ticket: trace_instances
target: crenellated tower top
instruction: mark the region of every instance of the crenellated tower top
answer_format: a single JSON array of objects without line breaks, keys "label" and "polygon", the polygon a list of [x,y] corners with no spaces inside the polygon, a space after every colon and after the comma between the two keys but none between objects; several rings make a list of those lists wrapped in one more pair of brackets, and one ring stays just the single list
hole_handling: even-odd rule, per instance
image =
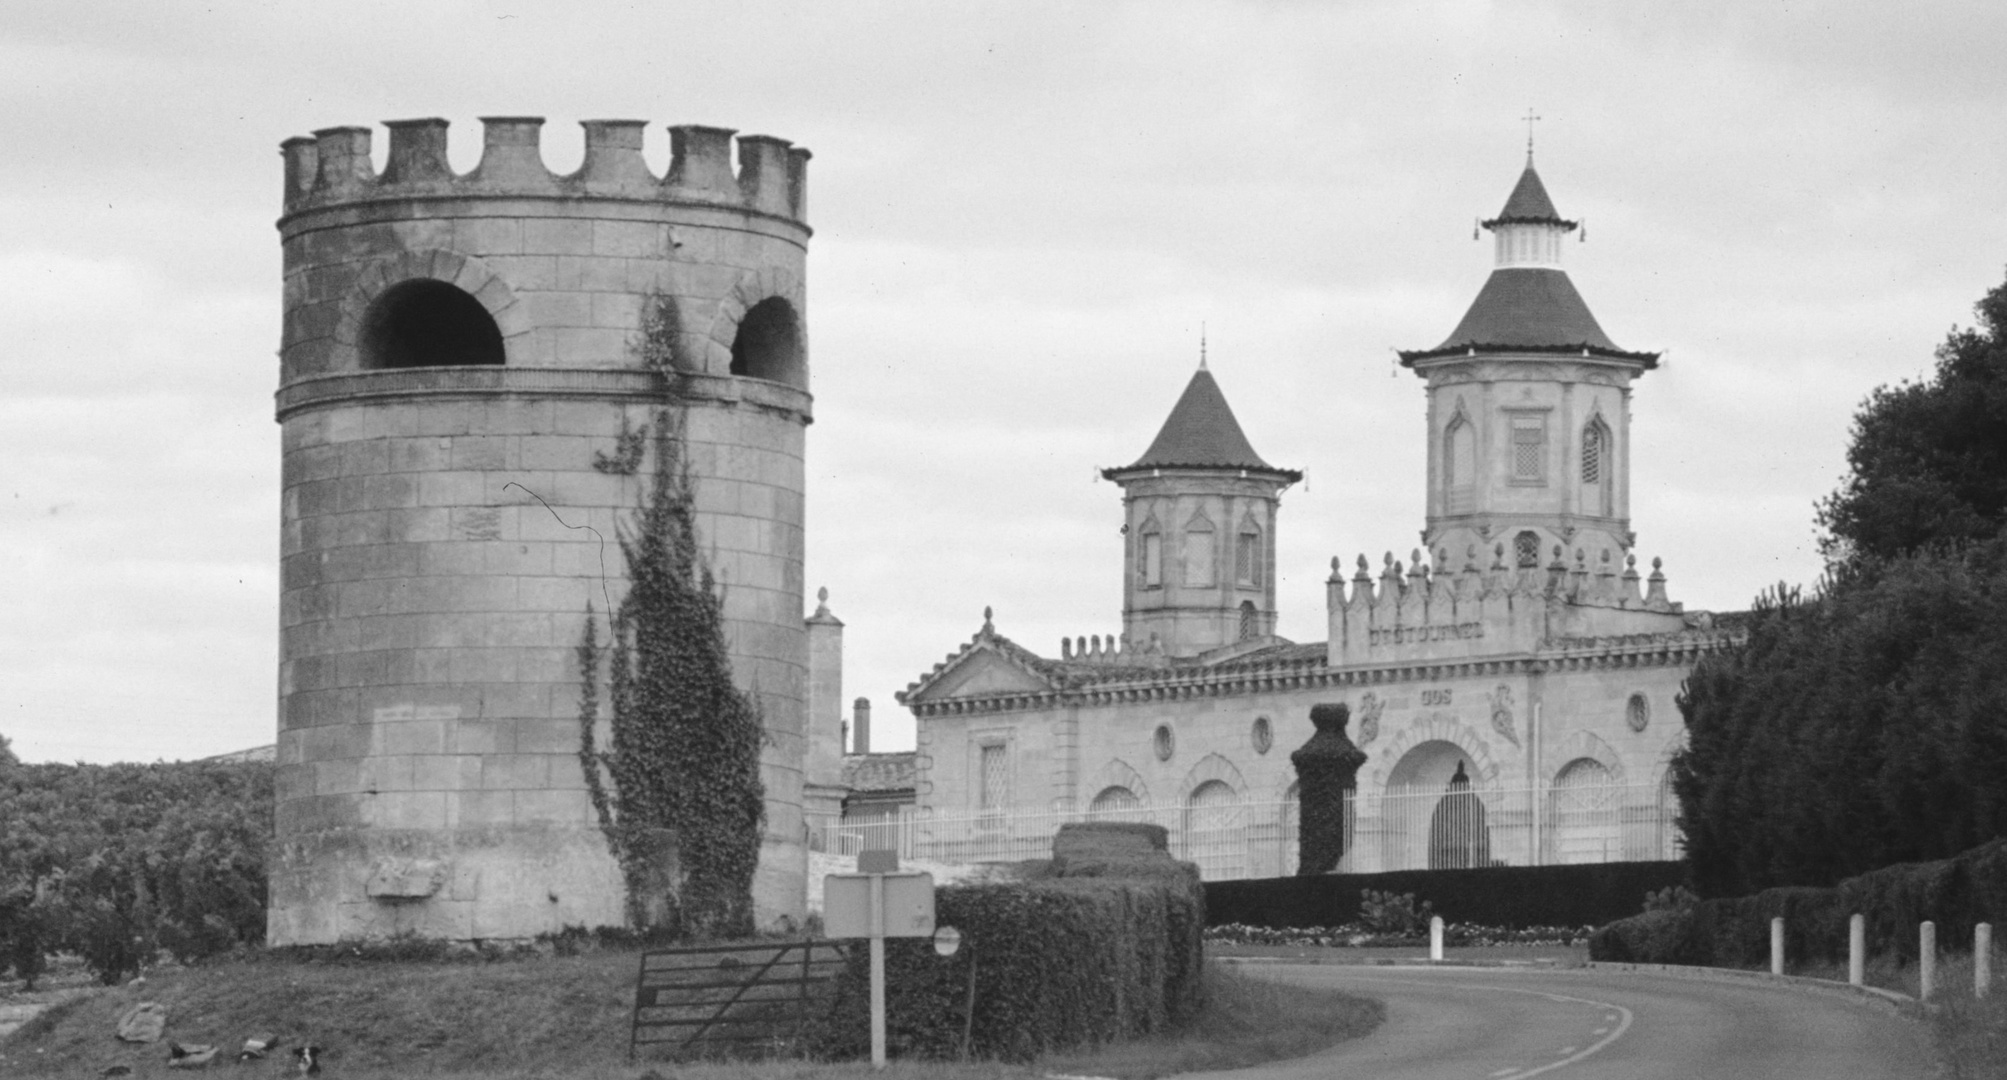
[{"label": "crenellated tower top", "polygon": [[657,178],[641,154],[646,120],[584,120],[585,155],[577,172],[555,174],[543,162],[540,145],[542,117],[483,117],[484,141],[481,162],[467,174],[456,174],[447,160],[447,120],[434,118],[388,121],[389,155],[383,173],[376,173],[371,160],[372,129],[352,126],[326,128],[282,143],[285,166],[284,208],[287,214],[345,204],[414,196],[541,197],[583,196],[728,206],[805,224],[808,150],[774,136],[750,135],[737,137],[737,169],[733,161],[733,129],[697,125],[670,126],[672,158],[666,175]]}]

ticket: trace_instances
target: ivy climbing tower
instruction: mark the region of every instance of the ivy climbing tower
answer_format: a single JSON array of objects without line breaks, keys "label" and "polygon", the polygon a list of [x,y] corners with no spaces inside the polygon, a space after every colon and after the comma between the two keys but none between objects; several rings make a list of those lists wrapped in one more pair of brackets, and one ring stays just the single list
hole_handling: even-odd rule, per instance
[{"label": "ivy climbing tower", "polygon": [[762,928],[802,918],[806,869],[801,812],[807,645],[802,616],[804,434],[811,417],[804,312],[806,151],[780,139],[703,126],[673,126],[666,176],[644,161],[644,121],[586,121],[583,163],[561,176],[542,161],[539,118],[487,117],[479,165],[457,174],[448,162],[446,120],[388,122],[388,154],[376,169],[370,128],[334,127],[284,142],[283,325],[277,410],[283,441],[277,848],[271,871],[270,942],[301,945],[405,933],[452,939],[522,938],[572,925],[620,925],[625,917],[623,881],[591,804],[579,751],[581,683],[575,654],[590,604],[601,625],[626,592],[619,530],[631,527],[648,491],[648,430],[664,407],[679,409],[681,458],[688,470],[698,546],[718,585],[733,681],[753,698],[765,728],[759,771],[766,802],[753,907]]}]

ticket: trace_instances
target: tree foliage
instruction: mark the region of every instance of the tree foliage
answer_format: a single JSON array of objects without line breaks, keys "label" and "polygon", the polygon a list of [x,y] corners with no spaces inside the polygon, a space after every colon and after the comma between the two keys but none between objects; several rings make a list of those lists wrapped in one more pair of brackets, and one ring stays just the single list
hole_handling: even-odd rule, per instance
[{"label": "tree foliage", "polygon": [[1773,886],[1824,885],[1896,862],[1943,858],[2007,832],[2007,497],[2007,284],[1978,304],[1981,326],[1951,333],[1930,379],[1875,391],[1855,418],[1847,478],[1819,508],[1829,572],[1809,595],[1783,584],[1761,596],[1748,616],[1746,644],[1702,660],[1679,698],[1690,741],[1674,760],[1673,778],[1696,884],[1706,896],[1738,895]]},{"label": "tree foliage", "polygon": [[[581,711],[581,755],[590,794],[610,848],[623,868],[631,924],[696,938],[744,935],[753,931],[751,890],[764,818],[764,790],[758,768],[764,728],[755,702],[733,683],[719,590],[697,547],[694,504],[677,410],[658,409],[652,425],[653,470],[645,503],[619,535],[629,587],[611,619],[611,641],[602,647],[590,609],[578,655],[584,688]],[[602,654],[610,671],[611,749],[602,752],[597,744],[598,686]]]},{"label": "tree foliage", "polygon": [[1827,532],[1825,547],[1832,560],[1847,563],[1893,558],[1934,547],[1993,539],[2007,519],[2007,283],[2001,284],[1976,305],[1979,326],[1953,331],[1937,351],[1935,371],[1929,379],[1876,389],[1856,416],[1847,456],[1850,470],[1840,489],[1819,505],[1818,521]]},{"label": "tree foliage", "polygon": [[0,769],[0,966],[31,982],[50,953],[74,951],[108,984],[132,973],[163,949],[185,962],[263,940],[266,899],[265,853],[272,830],[273,770],[269,763],[191,763],[139,765],[13,765]]}]

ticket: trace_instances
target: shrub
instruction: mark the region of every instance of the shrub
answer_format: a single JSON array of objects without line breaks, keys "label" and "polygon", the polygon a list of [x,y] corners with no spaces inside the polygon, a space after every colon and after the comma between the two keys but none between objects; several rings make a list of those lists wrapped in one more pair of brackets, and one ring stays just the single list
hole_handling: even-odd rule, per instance
[{"label": "shrub", "polygon": [[1846,961],[1850,918],[1857,912],[1864,916],[1868,952],[1912,962],[1917,958],[1919,922],[1935,921],[1940,941],[1950,947],[1969,941],[1976,922],[2007,923],[2007,837],[1941,861],[1894,865],[1844,880],[1833,888],[1779,887],[1745,897],[1704,900],[1685,908],[1653,908],[1649,903],[1645,914],[1609,923],[1590,937],[1590,959],[1758,968],[1768,962],[1770,919],[1785,918],[1786,954],[1792,964]]},{"label": "shrub", "polygon": [[1361,923],[1372,933],[1395,935],[1404,937],[1415,936],[1426,929],[1433,914],[1432,905],[1425,900],[1417,910],[1414,893],[1397,894],[1367,890],[1362,895],[1359,911]]},{"label": "shrub", "polygon": [[1594,931],[1589,940],[1590,955],[1593,960],[1639,963],[1701,963],[1688,958],[1691,954],[1688,940],[1694,920],[1691,910],[1655,909],[1608,924]]},{"label": "shrub", "polygon": [[1700,900],[1695,893],[1683,886],[1673,886],[1647,893],[1644,908],[1645,913],[1657,911],[1688,911]]},{"label": "shrub", "polygon": [[[935,955],[927,941],[900,939],[886,942],[888,1052],[901,1056],[954,1057],[965,1051],[976,1057],[1026,1060],[1042,1052],[1136,1036],[1185,1024],[1198,1013],[1202,995],[1203,899],[1195,868],[1160,853],[1147,830],[1110,830],[1099,824],[1075,830],[1056,843],[1051,875],[1037,880],[945,887],[936,890],[936,924],[957,927],[963,946],[951,959]],[[868,958],[860,942],[839,977],[830,1013],[811,1038],[816,1053],[831,1056],[858,1056],[868,1048]]]}]

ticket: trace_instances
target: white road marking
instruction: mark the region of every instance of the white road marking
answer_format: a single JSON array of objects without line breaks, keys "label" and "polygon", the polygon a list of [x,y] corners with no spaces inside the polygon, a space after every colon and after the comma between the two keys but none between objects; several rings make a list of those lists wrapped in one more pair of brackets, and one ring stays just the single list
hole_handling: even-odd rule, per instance
[{"label": "white road marking", "polygon": [[[1562,1051],[1565,1056],[1559,1060],[1512,1075],[1514,1080],[1523,1080],[1558,1069],[1590,1057],[1622,1036],[1633,1022],[1632,1013],[1624,1007],[1609,1003],[1549,994],[1536,994],[1557,1001],[1582,1004],[1614,1011],[1609,1016],[1620,1019],[1616,1029],[1577,1053],[1572,1047]],[[1456,988],[1525,993],[1538,993],[1505,987],[1460,984]]]},{"label": "white road marking", "polygon": [[1493,1076],[1511,1075],[1513,1080],[1523,1080],[1567,1066],[1592,1056],[1621,1037],[1633,1023],[1633,1015],[1630,1010],[1616,1004],[1510,987],[1463,984],[1446,984],[1420,979],[1389,979],[1385,981],[1424,986],[1449,986],[1460,989],[1528,994],[1547,998],[1556,1002],[1580,1004],[1611,1011],[1606,1013],[1606,1019],[1618,1022],[1615,1029],[1588,1047],[1561,1059],[1523,1072],[1494,1073]]},{"label": "white road marking", "polygon": [[1561,1049],[1558,1053],[1563,1056],[1574,1053],[1578,1048],[1574,1046],[1569,1046]]},{"label": "white road marking", "polygon": [[1511,1076],[1520,1071],[1519,1067],[1511,1067],[1498,1070],[1489,1075],[1493,1078],[1501,1078]]},{"label": "white road marking", "polygon": [[1605,1034],[1609,1029],[1605,1027],[1594,1029],[1592,1034],[1597,1035]]}]

